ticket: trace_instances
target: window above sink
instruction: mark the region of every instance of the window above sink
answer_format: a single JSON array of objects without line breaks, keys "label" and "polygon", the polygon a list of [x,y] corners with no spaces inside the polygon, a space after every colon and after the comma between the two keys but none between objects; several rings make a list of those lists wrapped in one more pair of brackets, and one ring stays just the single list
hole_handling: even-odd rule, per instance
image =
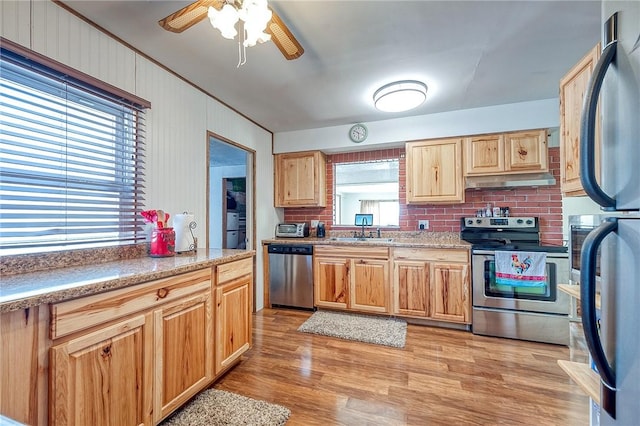
[{"label": "window above sink", "polygon": [[399,225],[399,159],[386,160],[348,163],[334,163],[334,225],[354,226],[354,218],[356,213],[364,213],[373,214],[373,226],[381,226],[386,227]]}]

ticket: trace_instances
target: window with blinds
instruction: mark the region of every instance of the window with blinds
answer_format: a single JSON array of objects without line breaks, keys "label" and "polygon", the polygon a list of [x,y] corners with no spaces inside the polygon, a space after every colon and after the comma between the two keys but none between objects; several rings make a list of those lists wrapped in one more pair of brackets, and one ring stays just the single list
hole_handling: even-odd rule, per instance
[{"label": "window with blinds", "polygon": [[144,111],[147,106],[108,92],[77,77],[78,72],[73,76],[2,48],[0,60],[0,255],[30,253],[71,248],[92,247],[135,243],[144,239],[140,211],[144,209],[143,189],[144,179]]}]

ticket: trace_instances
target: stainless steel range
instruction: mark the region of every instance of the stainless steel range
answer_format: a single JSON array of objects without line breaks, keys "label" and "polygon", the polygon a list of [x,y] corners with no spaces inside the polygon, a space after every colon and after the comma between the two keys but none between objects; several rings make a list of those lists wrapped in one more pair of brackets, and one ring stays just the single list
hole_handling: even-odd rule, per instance
[{"label": "stainless steel range", "polygon": [[[472,287],[473,315],[472,332],[478,334],[565,345],[569,344],[569,321],[570,301],[569,296],[557,290],[557,285],[568,281],[569,265],[567,247],[544,245],[540,245],[539,219],[535,217],[472,217],[461,219],[461,238],[466,241],[472,243]],[[512,266],[521,261],[534,259],[540,262],[540,270],[544,269],[544,275],[540,275],[534,285],[521,276],[513,276],[514,280],[503,280],[503,260],[496,266],[496,252],[505,252],[499,258],[512,259]]]}]

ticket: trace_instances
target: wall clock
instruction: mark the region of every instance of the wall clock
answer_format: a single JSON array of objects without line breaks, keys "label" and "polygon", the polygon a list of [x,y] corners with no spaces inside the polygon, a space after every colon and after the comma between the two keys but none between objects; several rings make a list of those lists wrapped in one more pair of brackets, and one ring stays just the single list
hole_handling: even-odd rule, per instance
[{"label": "wall clock", "polygon": [[366,127],[362,124],[359,123],[352,126],[349,131],[349,136],[351,140],[356,143],[362,142],[366,139],[368,135],[368,131]]}]

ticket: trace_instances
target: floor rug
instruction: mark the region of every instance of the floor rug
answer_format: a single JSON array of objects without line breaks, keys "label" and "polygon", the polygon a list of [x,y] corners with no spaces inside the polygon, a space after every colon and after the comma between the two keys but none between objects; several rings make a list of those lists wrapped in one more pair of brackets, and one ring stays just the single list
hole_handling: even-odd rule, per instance
[{"label": "floor rug", "polygon": [[324,311],[317,311],[297,329],[301,332],[310,333],[375,344],[401,348],[405,346],[407,323],[403,320],[392,318]]},{"label": "floor rug", "polygon": [[208,389],[196,396],[193,400],[173,414],[160,424],[160,426],[269,426],[279,426],[285,424],[291,413],[289,409],[279,405],[257,400],[233,393],[216,389]]}]

